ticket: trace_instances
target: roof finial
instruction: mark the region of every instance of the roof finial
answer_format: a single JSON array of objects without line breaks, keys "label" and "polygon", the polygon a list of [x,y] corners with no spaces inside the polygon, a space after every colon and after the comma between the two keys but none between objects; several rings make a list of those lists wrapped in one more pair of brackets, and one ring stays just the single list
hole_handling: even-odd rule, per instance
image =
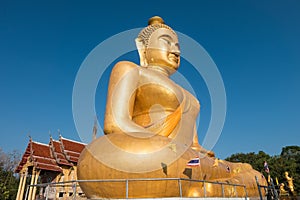
[{"label": "roof finial", "polygon": [[29,141],[32,142],[32,138],[30,134],[30,132],[28,132]]},{"label": "roof finial", "polygon": [[61,133],[60,129],[57,129],[59,136],[60,137],[61,137]]},{"label": "roof finial", "polygon": [[29,138],[30,150],[30,155],[32,155],[33,151],[32,143],[33,143],[31,135],[28,133]]}]

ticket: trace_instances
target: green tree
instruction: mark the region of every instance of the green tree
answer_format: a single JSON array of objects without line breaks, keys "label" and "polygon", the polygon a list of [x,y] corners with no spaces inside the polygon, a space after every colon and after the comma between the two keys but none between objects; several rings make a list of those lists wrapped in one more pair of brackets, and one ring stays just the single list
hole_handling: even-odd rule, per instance
[{"label": "green tree", "polygon": [[289,172],[289,174],[294,180],[294,185],[296,193],[300,194],[300,146],[287,146],[282,148],[282,151],[280,155],[271,156],[260,150],[257,154],[253,152],[247,153],[236,153],[225,159],[232,162],[240,162],[247,163],[251,164],[253,168],[262,173],[267,177],[267,175],[264,171],[264,161],[267,162],[270,170],[270,174],[274,181],[274,185],[276,182],[275,181],[277,177],[279,183],[283,183],[287,186],[286,178],[285,180],[284,172]]},{"label": "green tree", "polygon": [[0,198],[1,200],[12,199],[16,199],[16,197],[18,186],[19,179],[15,176],[14,171],[15,168],[20,159],[20,154],[16,151],[11,152],[11,153],[4,153],[0,147]]},{"label": "green tree", "polygon": [[255,152],[245,153],[240,153],[234,154],[227,158],[225,160],[233,162],[237,162],[248,163],[252,165],[252,167],[258,171],[263,172],[263,167],[264,161],[268,161],[267,162],[271,159],[271,156],[262,151],[259,151],[258,154],[254,153]]},{"label": "green tree", "polygon": [[289,176],[293,178],[294,179],[294,183],[295,191],[298,193],[296,194],[300,194],[300,147],[298,146],[287,146],[282,148],[282,153],[281,151],[280,157],[283,161],[282,165],[279,167],[282,167],[280,177],[279,175],[279,180],[283,182],[284,183],[286,183],[285,176],[284,178],[284,173],[285,171],[289,172]]}]

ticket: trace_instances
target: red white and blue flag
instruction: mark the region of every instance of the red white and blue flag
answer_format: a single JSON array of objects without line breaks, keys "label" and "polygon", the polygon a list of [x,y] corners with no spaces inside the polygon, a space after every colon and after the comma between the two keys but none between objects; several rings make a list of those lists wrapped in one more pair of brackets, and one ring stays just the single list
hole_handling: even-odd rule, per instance
[{"label": "red white and blue flag", "polygon": [[264,169],[266,173],[269,173],[269,169],[268,165],[266,161],[264,161]]},{"label": "red white and blue flag", "polygon": [[187,164],[187,166],[199,166],[200,165],[200,161],[199,157],[198,157],[191,159]]}]

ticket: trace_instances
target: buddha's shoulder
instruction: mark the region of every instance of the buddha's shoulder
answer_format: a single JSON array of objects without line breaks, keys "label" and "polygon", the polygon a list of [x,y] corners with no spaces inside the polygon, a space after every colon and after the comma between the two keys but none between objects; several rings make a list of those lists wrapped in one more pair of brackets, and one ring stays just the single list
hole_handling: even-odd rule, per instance
[{"label": "buddha's shoulder", "polygon": [[136,70],[138,71],[139,66],[136,64],[132,62],[128,61],[121,61],[117,63],[116,63],[112,70],[112,73],[123,74],[129,71],[137,69]]},{"label": "buddha's shoulder", "polygon": [[194,108],[199,109],[200,109],[200,103],[197,98],[188,91],[184,89],[183,90],[186,97],[186,100],[189,101],[189,102]]}]

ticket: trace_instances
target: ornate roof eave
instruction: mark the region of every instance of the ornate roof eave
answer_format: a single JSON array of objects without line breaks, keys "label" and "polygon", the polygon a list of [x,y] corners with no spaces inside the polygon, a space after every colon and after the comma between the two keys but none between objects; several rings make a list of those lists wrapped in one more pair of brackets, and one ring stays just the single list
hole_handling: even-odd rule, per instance
[{"label": "ornate roof eave", "polygon": [[70,161],[70,156],[66,153],[65,148],[63,142],[63,138],[61,134],[59,136],[60,146],[63,153],[63,154],[67,160],[67,161],[72,163],[71,159]]},{"label": "ornate roof eave", "polygon": [[58,158],[55,152],[55,148],[53,143],[53,139],[51,135],[50,136],[50,140],[49,145],[50,149],[50,153],[54,158],[56,161],[57,162],[58,162]]},{"label": "ornate roof eave", "polygon": [[32,161],[33,159],[33,154],[34,152],[32,142],[33,144],[32,138],[33,137],[29,136],[30,137],[29,141],[30,147],[30,156],[29,156]]},{"label": "ornate roof eave", "polygon": [[29,142],[27,146],[23,155],[22,156],[20,161],[16,167],[14,171],[16,173],[20,173],[23,168],[23,167],[28,161],[30,159],[32,160],[33,151],[32,148],[32,139],[30,135],[29,138]]}]

